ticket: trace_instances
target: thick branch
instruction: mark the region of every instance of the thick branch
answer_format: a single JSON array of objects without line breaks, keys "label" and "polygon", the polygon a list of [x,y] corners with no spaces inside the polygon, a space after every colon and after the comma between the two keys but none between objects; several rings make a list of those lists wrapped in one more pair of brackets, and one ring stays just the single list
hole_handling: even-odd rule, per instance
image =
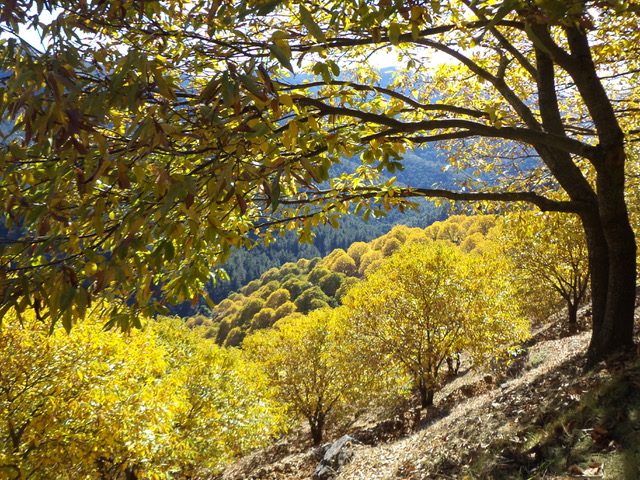
[{"label": "thick branch", "polygon": [[577,65],[575,72],[569,72],[574,80],[583,100],[587,107],[601,139],[601,143],[605,145],[620,145],[624,139],[624,135],[619,125],[611,102],[605,89],[597,75],[597,71],[592,56],[587,36],[578,28],[574,26],[565,28],[572,55]]},{"label": "thick branch", "polygon": [[427,189],[418,188],[414,189],[408,189],[401,195],[404,197],[416,197],[443,198],[455,201],[482,201],[505,202],[530,203],[538,207],[541,211],[576,212],[580,211],[580,206],[577,202],[569,201],[555,201],[533,192],[457,192],[441,189]]},{"label": "thick branch", "polygon": [[602,144],[607,145],[619,145],[623,140],[623,134],[616,117],[614,109],[605,89],[597,75],[597,71],[592,56],[587,36],[577,27],[565,27],[565,32],[572,53],[567,52],[555,43],[546,25],[534,24],[531,29],[548,51],[555,62],[570,74],[576,85],[594,123]]},{"label": "thick branch", "polygon": [[424,111],[446,112],[469,116],[476,118],[489,118],[489,115],[485,112],[473,109],[438,103],[428,104],[421,103],[399,92],[383,87],[367,85],[363,85],[345,81],[334,80],[330,82],[314,82],[296,85],[288,85],[281,90],[295,90],[306,89],[330,85],[339,86],[346,86],[353,90],[360,91],[369,91],[386,95],[390,97],[395,98],[417,109]]},{"label": "thick branch", "polygon": [[[375,40],[372,36],[358,38],[348,37],[339,37],[328,39],[326,43],[320,45],[316,44],[301,44],[292,46],[291,49],[298,52],[305,52],[310,51],[320,46],[327,49],[360,46],[365,45],[390,44],[389,36],[385,33]],[[446,33],[460,28],[460,26],[455,24],[448,24],[424,29],[419,32],[419,37],[426,37]],[[478,29],[485,28],[489,22],[487,19],[478,21],[466,23],[463,27],[467,29]],[[515,21],[501,20],[497,25],[524,30],[524,23]],[[398,38],[398,43],[414,43],[414,38],[413,33],[403,33]]]},{"label": "thick branch", "polygon": [[457,129],[468,132],[470,136],[479,136],[514,140],[533,145],[546,145],[587,158],[589,158],[596,153],[596,147],[591,146],[574,139],[568,137],[525,128],[509,127],[498,128],[463,119],[451,119],[427,120],[416,122],[403,122],[396,119],[379,114],[343,107],[333,106],[312,98],[301,97],[296,99],[299,105],[316,107],[324,115],[336,115],[355,118],[371,123],[386,126],[393,130],[388,133],[413,133],[426,130]]},{"label": "thick branch", "polygon": [[[554,65],[550,56],[536,48],[538,101],[544,129],[549,133],[565,137],[565,129],[556,92],[556,87]],[[553,147],[538,148],[538,152],[544,162],[563,188],[568,192],[571,198],[584,200],[593,200],[595,194],[579,168],[573,161],[569,152]]]},{"label": "thick branch", "polygon": [[[360,187],[347,191],[325,190],[314,192],[306,192],[312,199],[281,199],[280,203],[284,205],[300,205],[312,203],[321,203],[326,198],[343,202],[350,202],[362,199],[376,198],[386,194],[392,194],[396,197],[403,198],[443,198],[455,201],[485,201],[507,203],[527,203],[535,205],[542,211],[554,211],[570,213],[578,213],[585,206],[575,201],[560,201],[552,200],[537,193],[528,191],[520,192],[457,192],[445,189],[407,188],[394,192],[387,192],[375,187]],[[305,216],[293,218],[308,218]]]},{"label": "thick branch", "polygon": [[537,120],[527,105],[515,93],[506,83],[503,78],[498,78],[469,58],[453,49],[441,43],[428,39],[417,39],[414,43],[426,46],[440,51],[459,61],[478,77],[491,83],[495,88],[514,109],[529,128],[536,129],[541,129]]}]

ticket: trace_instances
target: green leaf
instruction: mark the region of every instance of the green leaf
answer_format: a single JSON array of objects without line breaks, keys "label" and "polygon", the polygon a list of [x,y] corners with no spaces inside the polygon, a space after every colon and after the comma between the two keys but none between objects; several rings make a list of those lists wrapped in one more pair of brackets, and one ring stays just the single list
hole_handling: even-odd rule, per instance
[{"label": "green leaf", "polygon": [[272,210],[274,213],[279,205],[280,189],[280,176],[278,175],[274,180],[270,187],[271,191],[271,198]]},{"label": "green leaf", "polygon": [[302,4],[300,4],[299,9],[299,13],[303,24],[307,29],[312,36],[316,38],[319,42],[324,43],[326,42],[326,37],[324,33],[314,20],[312,15],[310,11]]},{"label": "green leaf", "polygon": [[60,312],[62,313],[68,310],[71,306],[76,292],[76,288],[71,285],[66,285],[60,297]]},{"label": "green leaf", "polygon": [[340,74],[340,68],[338,64],[334,61],[333,60],[329,60],[328,62],[327,60],[327,65],[330,67],[332,72],[334,76],[338,77]]},{"label": "green leaf", "polygon": [[224,104],[227,108],[233,105],[235,96],[235,87],[234,83],[230,80],[228,72],[224,72],[222,79],[222,95]]},{"label": "green leaf", "polygon": [[71,329],[73,325],[72,320],[71,313],[72,312],[69,311],[65,312],[63,316],[62,323],[64,328],[67,333],[70,333]]},{"label": "green leaf", "polygon": [[175,257],[175,249],[172,241],[168,240],[164,242],[165,259],[167,262],[171,262]]},{"label": "green leaf", "polygon": [[243,86],[251,93],[261,100],[266,102],[267,98],[264,94],[260,89],[257,83],[255,78],[251,76],[242,74],[238,77]]},{"label": "green leaf", "polygon": [[483,38],[487,31],[494,27],[499,22],[507,16],[507,15],[515,10],[519,2],[518,0],[505,0],[497,9],[495,14],[479,36],[475,38],[476,42],[480,41]]},{"label": "green leaf", "polygon": [[400,28],[400,26],[396,23],[394,22],[389,25],[388,29],[388,33],[389,41],[394,45],[398,45],[399,43],[399,38],[401,33]]},{"label": "green leaf", "polygon": [[289,55],[282,48],[275,44],[272,44],[267,46],[271,52],[278,61],[286,68],[293,73],[294,73],[293,67],[290,61]]},{"label": "green leaf", "polygon": [[198,98],[199,101],[205,102],[212,98],[216,92],[218,88],[219,84],[218,78],[214,77],[207,84],[201,92]]},{"label": "green leaf", "polygon": [[109,319],[104,325],[102,328],[105,331],[111,330],[114,326],[115,327],[118,320],[115,315]]},{"label": "green leaf", "polygon": [[257,14],[262,16],[267,15],[273,11],[281,4],[283,0],[272,0],[264,3],[256,7],[255,11]]}]

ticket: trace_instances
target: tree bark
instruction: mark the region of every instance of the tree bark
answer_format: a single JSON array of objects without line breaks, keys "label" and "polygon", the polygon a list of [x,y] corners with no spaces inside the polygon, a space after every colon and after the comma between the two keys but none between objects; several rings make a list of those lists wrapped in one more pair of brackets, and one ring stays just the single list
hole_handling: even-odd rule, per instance
[{"label": "tree bark", "polygon": [[434,395],[435,391],[434,388],[428,386],[424,380],[425,379],[420,379],[418,385],[418,389],[420,394],[421,402],[421,407],[425,408],[433,406]]},{"label": "tree bark", "polygon": [[636,249],[635,236],[631,227],[624,197],[624,163],[626,159],[623,144],[613,147],[603,147],[602,167],[597,171],[598,203],[598,213],[602,232],[586,229],[589,237],[593,237],[589,243],[589,254],[592,272],[593,322],[593,333],[588,352],[588,363],[592,365],[608,356],[622,352],[633,346],[633,334],[636,286]]},{"label": "tree bark", "polygon": [[312,438],[314,445],[318,445],[322,442],[323,438],[324,420],[324,416],[320,415],[315,418],[309,420],[309,422]]},{"label": "tree bark", "polygon": [[577,323],[577,313],[578,307],[577,303],[569,302],[568,303],[568,322],[570,326],[575,326]]},{"label": "tree bark", "polygon": [[596,187],[594,193],[582,187],[586,179],[579,179],[582,174],[570,176],[572,172],[566,154],[559,165],[548,159],[562,157],[562,153],[555,151],[550,155],[540,154],[546,164],[572,199],[581,205],[579,213],[586,234],[591,275],[592,309],[592,336],[587,355],[588,366],[633,346],[633,332],[636,277],[636,250],[635,237],[630,223],[624,196],[625,190],[624,172],[626,159],[624,148],[624,135],[607,92],[600,80],[592,57],[587,34],[577,25],[564,26],[569,52],[559,47],[551,37],[548,25],[538,24],[532,26],[537,36],[544,44],[548,53],[538,52],[538,78],[540,106],[545,130],[563,133],[562,120],[559,110],[551,59],[568,72],[573,79],[596,127],[599,142],[595,152],[584,155],[596,169]]}]

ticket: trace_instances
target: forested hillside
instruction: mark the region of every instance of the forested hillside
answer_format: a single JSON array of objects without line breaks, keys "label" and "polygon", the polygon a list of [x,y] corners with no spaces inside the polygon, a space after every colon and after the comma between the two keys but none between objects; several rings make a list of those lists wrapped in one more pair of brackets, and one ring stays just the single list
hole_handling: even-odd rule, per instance
[{"label": "forested hillside", "polygon": [[[499,249],[507,277],[510,270],[517,273],[518,296],[527,297],[527,316],[544,317],[564,302],[569,308],[569,322],[575,322],[575,310],[586,300],[585,289],[588,272],[584,243],[572,220],[555,215],[538,215],[531,212],[522,213],[503,217],[454,215],[443,221],[437,221],[425,228],[397,225],[388,233],[368,242],[353,242],[347,249],[337,248],[325,257],[303,258],[268,270],[216,305],[207,323],[212,327],[207,335],[216,338],[221,345],[228,341],[227,337],[232,329],[231,345],[238,345],[246,332],[271,326],[278,320],[293,312],[306,313],[313,309],[340,306],[342,297],[356,282],[384,263],[400,248],[415,243],[429,245],[433,242],[443,241],[452,243],[465,253],[477,253],[493,249]],[[549,226],[544,233],[535,232],[541,223]],[[208,315],[199,315],[200,324]]]},{"label": "forested hillside", "polygon": [[640,469],[640,378],[637,296],[640,218],[640,8],[634,0],[9,0],[0,6],[0,480],[364,480],[615,478],[637,480]]},{"label": "forested hillside", "polygon": [[[416,202],[418,208],[406,210],[403,214],[396,210],[380,213],[385,215],[369,218],[368,222],[357,216],[347,216],[341,219],[338,228],[334,228],[329,225],[322,225],[313,229],[314,234],[312,242],[299,243],[296,232],[289,231],[268,246],[259,244],[251,249],[241,248],[233,251],[223,267],[228,275],[228,279],[220,278],[215,285],[208,283],[207,290],[210,298],[217,303],[252,280],[258,279],[262,274],[271,268],[278,267],[287,262],[295,262],[302,258],[312,259],[325,256],[335,249],[347,249],[352,243],[362,241],[367,242],[386,233],[399,224],[423,228],[438,220],[442,220],[448,215],[449,205],[437,206],[432,202],[421,199]],[[422,149],[412,152],[406,152],[403,156],[402,166],[393,174],[400,184],[418,184],[426,187],[437,186],[449,188],[461,179],[458,174],[445,169],[446,161],[440,156],[445,154],[434,149]],[[202,299],[197,305],[187,302],[169,307],[170,313],[186,316],[210,311],[207,303]],[[332,167],[331,176],[355,173],[359,164],[359,158],[342,159],[341,164]],[[388,179],[393,175],[387,174],[382,177]],[[389,70],[387,74],[392,75],[393,71]]]},{"label": "forested hillside", "polygon": [[[9,414],[0,456],[0,478],[104,478],[123,479],[162,478],[169,469],[173,479],[210,478],[235,458],[295,432],[308,432],[286,451],[321,442],[346,428],[363,415],[391,415],[396,408],[432,409],[442,401],[442,391],[458,373],[471,371],[505,375],[514,359],[521,356],[532,322],[538,324],[570,301],[556,287],[577,275],[571,258],[585,254],[578,239],[562,247],[558,241],[571,236],[571,222],[560,216],[543,216],[524,212],[508,216],[453,216],[424,228],[400,225],[370,242],[357,241],[326,256],[289,262],[269,270],[217,304],[208,315],[199,314],[188,319],[170,318],[145,319],[143,328],[128,335],[103,330],[101,326],[119,311],[117,303],[92,305],[91,321],[67,334],[59,325],[52,334],[33,316],[12,312],[4,318],[0,352],[6,361],[0,380],[0,402]],[[521,259],[524,251],[534,253],[552,242],[559,247],[534,269]],[[536,244],[528,228],[538,220],[557,225]],[[571,331],[570,307],[559,322]]]},{"label": "forested hillside", "polygon": [[401,246],[407,243],[431,240],[445,240],[461,244],[463,248],[469,251],[473,250],[477,243],[481,244],[494,221],[493,216],[481,217],[476,222],[474,217],[455,216],[444,222],[438,221],[426,228],[399,225],[392,228],[390,232],[368,242],[359,241],[350,243],[343,248],[336,248],[324,257],[302,258],[294,262],[288,262],[278,267],[273,267],[220,302],[210,313],[220,329],[211,328],[209,335],[215,337],[218,343],[233,346],[238,346],[246,332],[270,326],[278,320],[294,312],[306,313],[311,310],[328,306],[335,307],[341,304],[340,300],[355,279],[363,278],[370,269],[380,264],[385,258],[390,256]]}]

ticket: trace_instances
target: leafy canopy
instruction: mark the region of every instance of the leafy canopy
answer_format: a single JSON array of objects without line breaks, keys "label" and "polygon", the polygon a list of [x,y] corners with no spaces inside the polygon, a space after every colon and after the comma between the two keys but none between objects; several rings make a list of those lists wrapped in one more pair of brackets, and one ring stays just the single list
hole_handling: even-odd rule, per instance
[{"label": "leafy canopy", "polygon": [[331,422],[335,423],[365,407],[381,402],[390,392],[398,393],[402,385],[402,378],[394,378],[376,362],[377,356],[369,355],[349,333],[345,310],[325,308],[311,311],[306,315],[294,314],[277,322],[273,329],[258,331],[244,340],[242,347],[269,379],[269,383],[276,391],[275,396],[297,417],[306,420],[309,425],[314,443],[319,444],[322,440],[325,428]]},{"label": "leafy canopy", "polygon": [[542,307],[543,319],[559,308],[558,303],[564,302],[568,310],[568,322],[574,326],[577,322],[577,310],[586,301],[589,273],[587,249],[582,230],[576,218],[554,214],[537,214],[533,212],[522,212],[515,215],[510,215],[503,218],[495,234],[518,272],[515,277],[521,286],[520,295],[528,299],[527,303],[552,307],[545,312]]},{"label": "leafy canopy", "polygon": [[263,444],[283,427],[281,412],[267,394],[263,380],[232,350],[223,350],[186,329],[182,321],[166,320],[127,336],[102,329],[105,319],[93,314],[69,334],[57,326],[52,333],[30,313],[20,323],[14,312],[9,312],[0,335],[0,411],[4,412],[0,426],[0,478],[7,479],[85,479],[166,478],[168,473],[180,478],[205,478],[215,473],[233,458]]},{"label": "leafy canopy", "polygon": [[[126,298],[132,311],[153,312],[162,301],[194,300],[233,246],[272,241],[284,229],[298,229],[303,240],[312,238],[311,228],[323,222],[336,226],[338,217],[351,211],[366,217],[393,207],[410,208],[414,196],[438,196],[456,200],[530,202],[542,209],[577,213],[586,227],[593,265],[594,333],[604,332],[592,346],[595,354],[630,343],[636,268],[624,258],[635,258],[635,244],[624,199],[625,142],[636,134],[637,110],[633,104],[637,87],[637,8],[629,2],[535,2],[530,0],[426,2],[335,0],[331,2],[172,0],[131,4],[124,1],[23,0],[4,4],[0,13],[1,28],[12,38],[2,39],[0,111],[5,134],[0,156],[2,176],[0,199],[13,239],[2,245],[2,295],[4,308],[35,309],[37,315],[71,326],[74,319],[84,317],[94,295]],[[403,152],[432,141],[450,146],[451,165],[476,170],[458,191],[424,185],[400,186],[379,180],[380,171],[401,169]],[[393,76],[382,79],[378,67],[380,50],[397,56],[401,65]],[[361,159],[357,171],[330,178],[329,168],[347,156]],[[26,44],[19,36],[28,25],[42,32],[43,51]],[[124,329],[136,323],[131,311],[115,311],[113,317]],[[50,7],[55,19],[47,23],[39,12]]]},{"label": "leafy canopy", "polygon": [[510,288],[509,277],[505,274],[508,266],[498,255],[486,255],[466,254],[449,242],[436,241],[406,245],[391,257],[387,259],[364,280],[353,287],[344,300],[355,332],[372,351],[383,352],[401,369],[412,377],[416,388],[420,391],[423,408],[431,405],[440,381],[442,368],[451,357],[466,352],[479,364],[492,360],[506,352],[508,348],[528,335],[528,323],[520,314],[520,307]]}]

